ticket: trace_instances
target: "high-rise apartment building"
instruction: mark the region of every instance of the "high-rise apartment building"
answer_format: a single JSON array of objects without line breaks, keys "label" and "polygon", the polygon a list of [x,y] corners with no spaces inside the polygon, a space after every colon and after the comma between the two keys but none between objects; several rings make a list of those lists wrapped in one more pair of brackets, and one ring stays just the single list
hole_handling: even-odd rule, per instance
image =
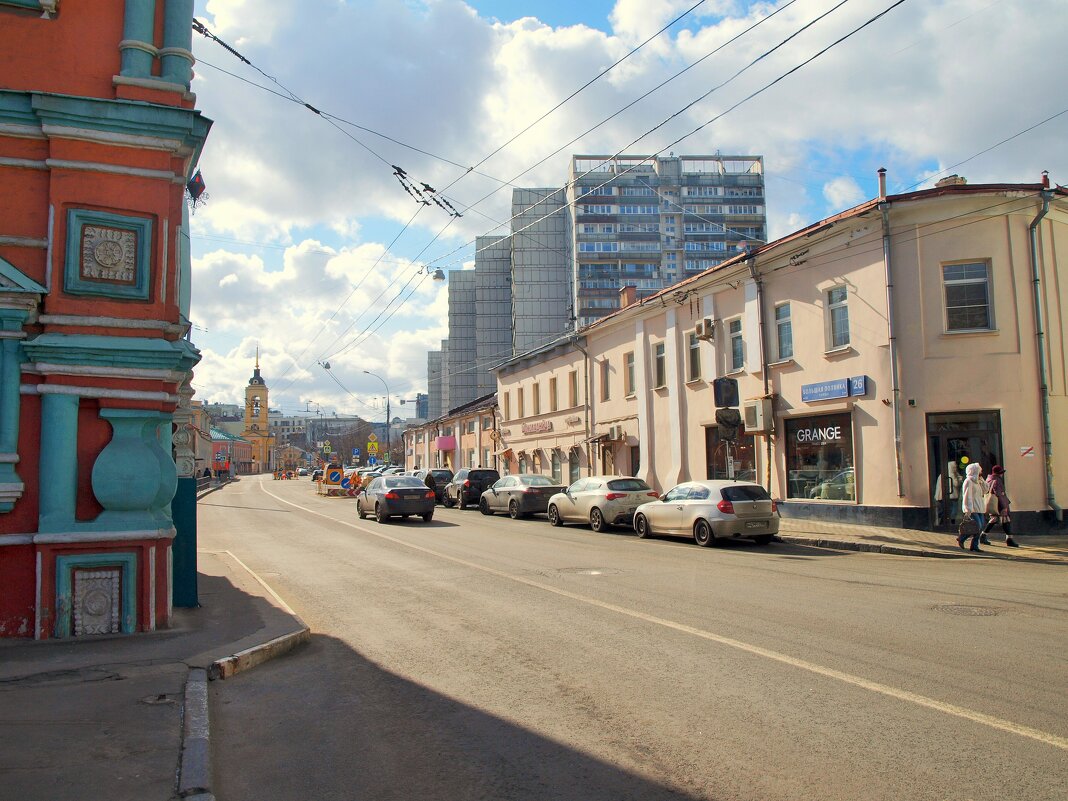
[{"label": "high-rise apartment building", "polygon": [[517,353],[540,347],[573,328],[574,306],[572,293],[573,271],[568,238],[568,214],[566,193],[560,189],[514,189],[512,198],[511,275],[512,352]]},{"label": "high-rise apartment building", "polygon": [[573,254],[573,289],[577,327],[585,326],[618,308],[620,287],[627,285],[636,286],[638,299],[719,264],[747,243],[763,244],[767,233],[762,156],[724,156],[719,154],[675,157],[577,155],[572,158],[568,186],[569,249]]}]

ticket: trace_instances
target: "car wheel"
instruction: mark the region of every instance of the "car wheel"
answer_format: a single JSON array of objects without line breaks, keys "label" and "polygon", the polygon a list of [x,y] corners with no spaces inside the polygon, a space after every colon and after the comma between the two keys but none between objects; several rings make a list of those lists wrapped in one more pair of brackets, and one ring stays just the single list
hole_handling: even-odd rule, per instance
[{"label": "car wheel", "polygon": [[772,541],[774,535],[762,535],[754,538],[754,542],[759,546],[765,546],[769,545]]},{"label": "car wheel", "polygon": [[518,519],[522,517],[522,515],[519,504],[516,500],[512,499],[509,503],[508,509],[509,515],[513,520]]},{"label": "car wheel", "polygon": [[648,538],[652,532],[649,526],[647,518],[642,513],[636,516],[634,523],[634,529],[638,538]]},{"label": "car wheel", "polygon": [[462,490],[458,496],[458,507],[461,511],[466,510],[467,506],[465,494]]},{"label": "car wheel", "polygon": [[382,513],[381,505],[376,503],[375,510],[375,516],[376,520],[380,523],[384,523],[389,520],[389,516]]},{"label": "car wheel", "polygon": [[598,532],[604,532],[609,527],[604,518],[599,508],[594,507],[591,511],[590,516],[590,525],[593,531]]},{"label": "car wheel", "polygon": [[699,546],[706,547],[710,546],[714,540],[714,536],[709,523],[702,519],[697,521],[694,527],[694,539]]},{"label": "car wheel", "polygon": [[442,504],[447,508],[452,508],[454,504],[451,498],[446,493],[442,499]]},{"label": "car wheel", "polygon": [[547,511],[547,518],[551,525],[555,527],[560,527],[563,525],[563,521],[560,516],[556,505],[549,505]]},{"label": "car wheel", "polygon": [[433,517],[433,511],[422,514],[422,518],[423,522],[428,523],[432,521]]},{"label": "car wheel", "polygon": [[365,515],[363,511],[359,500],[357,500],[356,505],[356,509],[358,517],[361,521],[365,519]]},{"label": "car wheel", "polygon": [[479,506],[479,511],[484,515],[488,516],[493,514],[492,510],[489,508],[488,504],[485,499],[480,499]]}]

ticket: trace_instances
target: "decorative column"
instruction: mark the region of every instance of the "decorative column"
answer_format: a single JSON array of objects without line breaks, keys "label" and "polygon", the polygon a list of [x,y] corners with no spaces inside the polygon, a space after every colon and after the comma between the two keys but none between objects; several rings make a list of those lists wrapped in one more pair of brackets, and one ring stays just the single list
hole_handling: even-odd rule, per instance
[{"label": "decorative column", "polygon": [[104,509],[92,526],[98,530],[156,530],[169,527],[169,521],[160,514],[159,505],[164,494],[168,503],[173,494],[174,473],[168,475],[161,463],[158,433],[161,413],[143,410],[106,408],[100,411],[100,417],[108,421],[114,430],[112,439],[99,455],[92,468],[92,485],[94,494]]},{"label": "decorative column", "polygon": [[174,432],[172,437],[177,476],[177,489],[171,504],[172,517],[176,533],[172,543],[172,568],[171,589],[173,605],[179,607],[198,607],[197,560],[196,554],[197,540],[197,485],[195,455],[195,436],[191,428],[192,421],[191,400],[195,391],[191,388],[192,372],[188,372],[178,390],[178,406],[174,414]]},{"label": "decorative column", "polygon": [[17,451],[20,409],[20,386],[21,376],[19,350],[19,340],[25,336],[22,326],[26,313],[0,308],[0,513],[12,511],[25,486],[14,468],[19,460]]},{"label": "decorative column", "polygon": [[138,78],[151,78],[153,61],[157,54],[157,50],[153,44],[153,37],[156,0],[126,0],[123,35],[123,39],[119,45],[121,56],[120,74],[125,77]]},{"label": "decorative column", "polygon": [[73,530],[75,523],[77,483],[77,453],[79,396],[47,392],[41,396],[41,437],[39,497],[39,529],[40,533],[64,532]]},{"label": "decorative column", "polygon": [[161,78],[165,81],[190,87],[194,59],[191,51],[192,39],[193,0],[166,0],[164,27],[164,47],[160,50],[161,62]]}]

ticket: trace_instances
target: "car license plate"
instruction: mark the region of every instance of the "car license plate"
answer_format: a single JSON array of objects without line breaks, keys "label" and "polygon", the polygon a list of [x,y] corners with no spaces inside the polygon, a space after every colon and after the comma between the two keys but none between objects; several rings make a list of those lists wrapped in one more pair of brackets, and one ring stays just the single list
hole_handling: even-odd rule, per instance
[{"label": "car license plate", "polygon": [[749,529],[767,528],[767,521],[750,521],[746,523],[746,528]]}]

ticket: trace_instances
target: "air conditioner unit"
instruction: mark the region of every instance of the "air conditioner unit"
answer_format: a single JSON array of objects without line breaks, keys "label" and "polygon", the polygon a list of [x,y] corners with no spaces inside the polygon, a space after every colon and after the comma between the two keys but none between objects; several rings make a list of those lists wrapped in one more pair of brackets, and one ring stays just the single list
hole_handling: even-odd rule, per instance
[{"label": "air conditioner unit", "polygon": [[697,339],[710,341],[714,340],[714,320],[709,318],[705,318],[697,322],[694,333]]},{"label": "air conditioner unit", "polygon": [[744,401],[743,406],[743,415],[744,429],[747,434],[758,433],[770,433],[774,428],[774,416],[772,398],[758,398]]},{"label": "air conditioner unit", "polygon": [[609,428],[608,437],[609,440],[616,441],[623,440],[625,436],[622,426],[616,425]]}]

